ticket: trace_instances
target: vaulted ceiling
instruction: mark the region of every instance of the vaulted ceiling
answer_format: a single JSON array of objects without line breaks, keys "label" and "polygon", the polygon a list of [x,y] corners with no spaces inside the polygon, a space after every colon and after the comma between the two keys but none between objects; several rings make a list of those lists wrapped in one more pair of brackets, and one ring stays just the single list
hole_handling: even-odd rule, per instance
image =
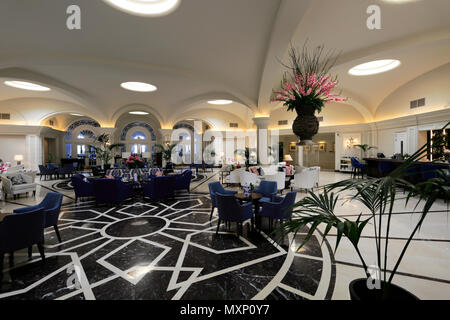
[{"label": "vaulted ceiling", "polygon": [[[307,39],[310,46],[321,44],[342,53],[333,71],[339,76],[342,92],[349,97],[349,102],[367,122],[374,120],[377,109],[384,99],[401,86],[427,72],[450,62],[450,0],[418,0],[399,4],[390,0],[182,0],[180,6],[169,15],[154,18],[130,15],[114,8],[99,0],[37,0],[1,0],[0,7],[0,108],[24,107],[22,124],[37,124],[45,117],[59,113],[80,112],[97,120],[104,126],[114,126],[114,122],[125,112],[137,109],[151,112],[163,127],[169,127],[190,113],[212,123],[233,120],[250,128],[252,116],[268,115],[275,110],[282,112],[278,105],[270,102],[271,89],[279,84],[283,71],[280,60],[285,60],[290,43],[301,47]],[[393,71],[369,77],[355,77],[348,74],[347,70],[357,64],[383,58],[401,59],[402,65]],[[9,79],[27,80],[50,86],[51,92],[30,92],[4,86],[3,81]],[[382,30],[369,30],[366,26],[366,7],[375,3],[381,7]],[[82,29],[69,31],[66,27],[66,9],[72,3],[81,7]],[[123,90],[119,85],[126,81],[141,81],[156,85],[159,90],[149,93],[137,93]],[[205,102],[212,99],[229,99],[235,101],[232,105],[213,108]],[[27,112],[33,105],[37,108],[47,105],[42,111]]]}]

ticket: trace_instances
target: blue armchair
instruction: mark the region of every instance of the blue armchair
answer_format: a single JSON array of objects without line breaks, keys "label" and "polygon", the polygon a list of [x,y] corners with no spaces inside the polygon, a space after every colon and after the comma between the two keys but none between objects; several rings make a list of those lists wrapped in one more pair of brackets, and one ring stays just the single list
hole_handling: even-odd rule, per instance
[{"label": "blue armchair", "polygon": [[245,221],[253,218],[253,206],[251,202],[241,205],[234,195],[226,194],[216,193],[216,201],[219,215],[219,219],[217,227],[216,234],[218,233],[220,227],[221,221],[228,222],[236,222],[237,226],[237,231],[238,235],[242,234],[242,226]]},{"label": "blue armchair", "polygon": [[54,174],[55,176],[56,172],[56,168],[52,168],[43,166],[44,165],[40,165],[38,166],[39,168],[40,180],[42,180],[43,175],[46,180],[48,176],[51,180]]},{"label": "blue armchair", "polygon": [[97,179],[93,179],[93,186],[94,194],[97,203],[112,203],[116,204],[121,202],[133,195],[133,185],[130,183],[124,183],[118,179],[108,179],[101,178]]},{"label": "blue armchair", "polygon": [[0,224],[0,277],[2,276],[3,262],[5,253],[10,253],[10,265],[13,265],[14,255],[14,251],[26,248],[28,248],[28,254],[31,258],[32,245],[37,244],[42,260],[45,261],[44,247],[43,249],[44,236],[45,216],[43,213],[43,208],[37,208],[37,209],[23,213],[15,213],[6,216]]},{"label": "blue armchair", "polygon": [[[296,197],[297,192],[294,191],[287,193],[285,197],[274,196],[272,201],[266,199],[260,201],[262,208],[258,214],[258,218],[262,217],[266,217],[270,218],[270,228],[272,227],[273,219],[278,219],[282,223],[286,219],[291,219],[291,213],[287,212],[288,208],[294,205]],[[259,218],[259,229],[261,229],[261,221]]]},{"label": "blue armchair", "polygon": [[146,197],[153,201],[156,200],[164,199],[173,197],[174,195],[176,183],[176,175],[167,176],[153,177],[149,180],[142,183],[142,186],[144,197]]},{"label": "blue armchair", "polygon": [[260,200],[268,200],[270,201],[273,197],[277,195],[277,182],[275,181],[263,181],[265,180],[261,181],[258,187],[253,192],[261,194],[264,197]]},{"label": "blue armchair", "polygon": [[352,174],[353,178],[355,178],[359,176],[360,174],[363,179],[364,175],[365,165],[357,160],[356,158],[352,157],[351,156]]},{"label": "blue armchair", "polygon": [[51,192],[46,195],[44,199],[40,204],[33,206],[17,209],[12,212],[17,213],[25,213],[37,210],[42,208],[45,218],[45,223],[44,227],[46,228],[50,227],[54,227],[55,232],[59,241],[62,242],[58,227],[57,225],[61,208],[63,198],[63,194]]},{"label": "blue armchair", "polygon": [[57,172],[58,180],[62,175],[64,179],[66,176],[72,176],[76,171],[72,163],[67,163],[61,168],[56,169],[56,174]]},{"label": "blue armchair", "polygon": [[212,182],[208,184],[210,195],[212,206],[210,217],[210,221],[211,221],[214,210],[217,206],[216,201],[216,195],[217,193],[229,195],[233,195],[234,196],[237,192],[238,191],[225,190],[222,185],[218,182]]},{"label": "blue armchair", "polygon": [[184,172],[176,176],[175,190],[187,190],[189,193],[190,191],[190,185],[192,177],[192,171],[190,170],[185,170]]},{"label": "blue armchair", "polygon": [[80,174],[75,174],[71,179],[75,194],[75,202],[77,202],[79,197],[80,198],[89,197],[93,197],[94,195],[94,191],[93,184],[90,180],[86,181],[84,176]]}]

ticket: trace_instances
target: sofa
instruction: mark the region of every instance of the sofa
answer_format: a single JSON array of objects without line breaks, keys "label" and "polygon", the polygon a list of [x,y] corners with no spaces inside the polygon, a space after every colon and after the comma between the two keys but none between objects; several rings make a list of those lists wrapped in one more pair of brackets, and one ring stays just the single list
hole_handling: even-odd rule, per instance
[{"label": "sofa", "polygon": [[183,173],[176,175],[175,190],[187,190],[187,192],[190,192],[190,185],[192,177],[192,171],[190,170],[185,170]]},{"label": "sofa", "polygon": [[9,173],[1,175],[2,184],[2,188],[4,195],[4,197],[6,200],[8,195],[12,195],[15,200],[18,195],[30,192],[33,192],[33,196],[35,196],[36,192],[35,174],[31,173],[27,173]]},{"label": "sofa", "polygon": [[93,190],[96,201],[98,203],[117,204],[133,196],[133,185],[130,183],[125,183],[118,179],[111,179],[99,178],[97,179],[92,179],[93,185]]},{"label": "sofa", "polygon": [[161,176],[153,177],[149,180],[142,183],[142,187],[143,193],[145,198],[149,198],[152,201],[170,198],[174,197],[176,182],[176,175],[170,175],[168,176]]}]

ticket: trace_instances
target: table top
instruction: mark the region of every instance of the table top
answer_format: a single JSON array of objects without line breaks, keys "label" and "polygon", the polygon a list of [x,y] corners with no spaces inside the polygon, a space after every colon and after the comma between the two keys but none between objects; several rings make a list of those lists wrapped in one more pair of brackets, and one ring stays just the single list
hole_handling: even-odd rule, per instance
[{"label": "table top", "polygon": [[238,193],[234,196],[237,198],[241,200],[258,200],[262,198],[263,196],[261,194],[257,193],[253,192],[250,197],[246,197],[245,198],[244,193]]}]

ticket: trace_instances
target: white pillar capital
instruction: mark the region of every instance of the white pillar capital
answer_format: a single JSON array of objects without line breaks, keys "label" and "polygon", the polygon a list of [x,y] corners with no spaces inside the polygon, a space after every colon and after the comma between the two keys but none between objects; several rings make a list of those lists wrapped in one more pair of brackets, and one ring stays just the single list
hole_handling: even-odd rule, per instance
[{"label": "white pillar capital", "polygon": [[270,117],[256,117],[258,118],[253,118],[253,120],[257,127],[257,129],[267,129],[269,125],[270,121]]}]

